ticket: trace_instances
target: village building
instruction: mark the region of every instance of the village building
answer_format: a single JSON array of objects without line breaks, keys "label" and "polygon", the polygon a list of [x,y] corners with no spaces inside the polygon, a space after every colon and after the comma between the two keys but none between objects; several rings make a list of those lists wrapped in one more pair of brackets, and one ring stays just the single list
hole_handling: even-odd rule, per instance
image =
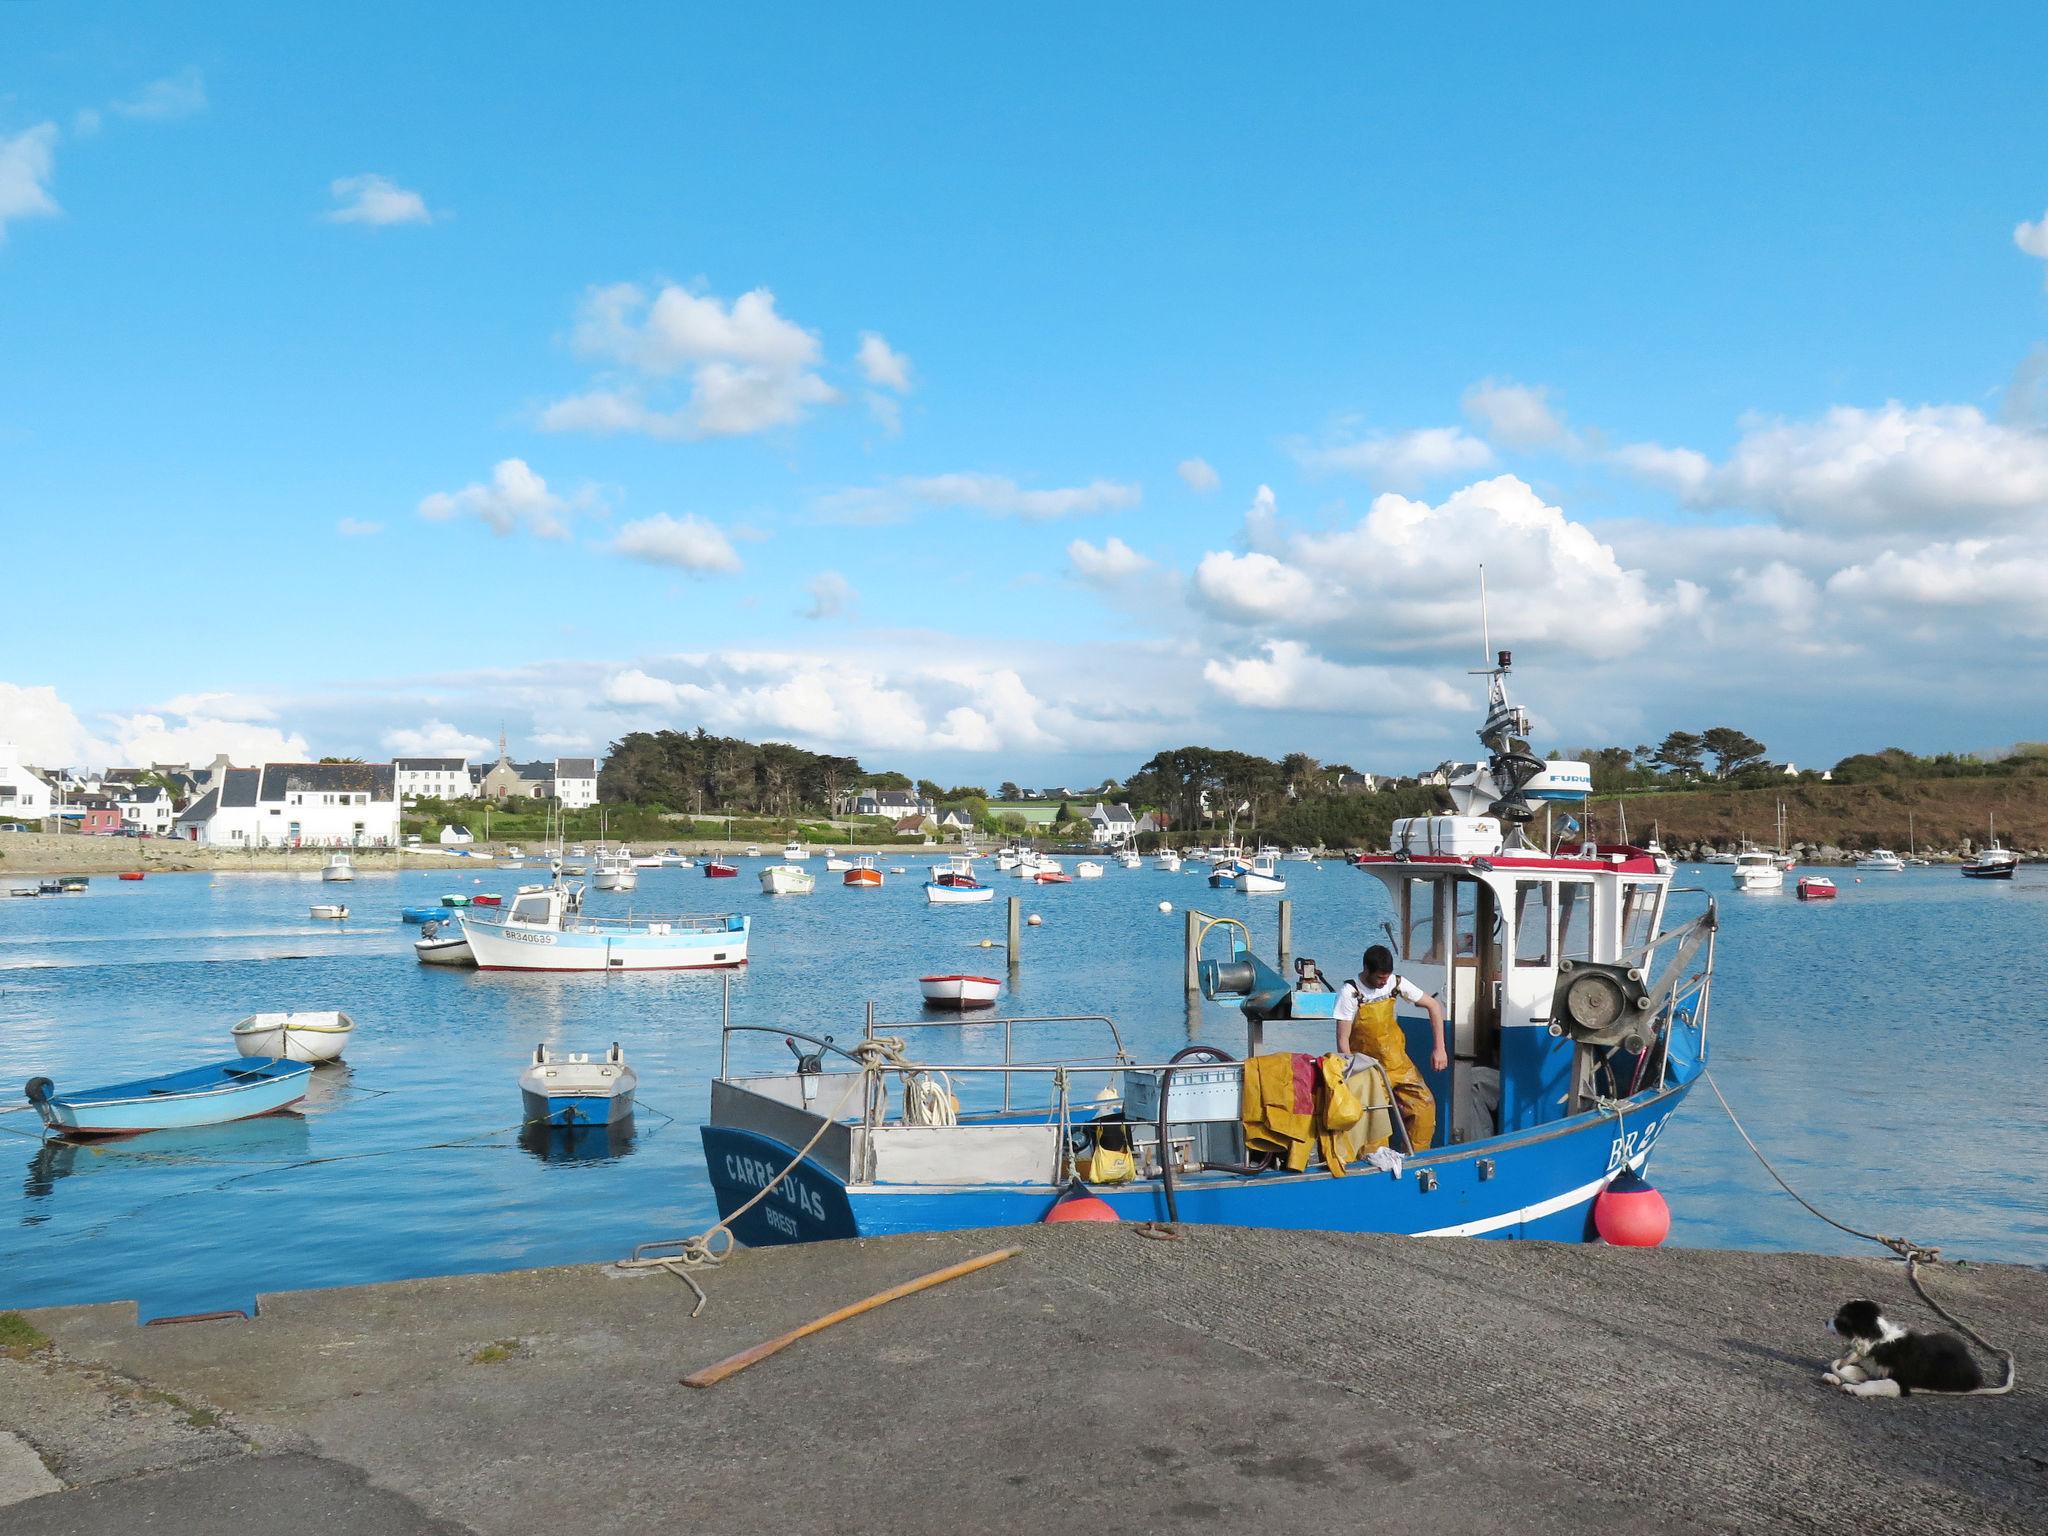
[{"label": "village building", "polygon": [[449,800],[464,798],[471,790],[469,766],[464,758],[400,757],[393,762],[398,794],[403,798],[430,798]]},{"label": "village building", "polygon": [[598,799],[597,768],[595,758],[557,758],[553,772],[554,794],[564,809],[580,809],[595,805]]},{"label": "village building", "polygon": [[1084,815],[1093,843],[1100,847],[1121,847],[1137,836],[1137,820],[1127,803],[1107,805],[1099,801]]},{"label": "village building", "polygon": [[896,820],[913,815],[924,816],[932,814],[933,806],[913,790],[873,789],[858,790],[853,796],[851,814],[857,816],[881,816]]},{"label": "village building", "polygon": [[443,846],[463,846],[471,844],[475,841],[473,833],[464,825],[450,823],[442,827],[438,837],[439,843]]},{"label": "village building", "polygon": [[389,847],[398,842],[399,806],[391,764],[331,763],[269,763],[261,769],[227,769],[219,786],[209,790],[175,821],[176,836],[211,846],[252,847]]},{"label": "village building", "polygon": [[0,821],[39,821],[50,814],[52,806],[51,786],[42,774],[24,764],[11,747],[0,745]]},{"label": "village building", "polygon": [[123,821],[121,809],[112,799],[104,795],[86,796],[74,806],[67,809],[66,819],[75,821],[77,831],[84,835],[107,836],[118,834],[122,829]]},{"label": "village building", "polygon": [[175,814],[170,794],[157,784],[139,785],[124,783],[110,787],[108,796],[119,810],[122,827],[143,832],[153,836],[169,836],[172,832]]}]

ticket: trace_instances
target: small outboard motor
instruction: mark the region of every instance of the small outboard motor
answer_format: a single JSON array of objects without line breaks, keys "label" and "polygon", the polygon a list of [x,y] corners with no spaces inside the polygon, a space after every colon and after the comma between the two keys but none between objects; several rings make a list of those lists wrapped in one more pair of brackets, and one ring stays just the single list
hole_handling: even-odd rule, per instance
[{"label": "small outboard motor", "polygon": [[46,1076],[37,1076],[28,1080],[24,1089],[25,1096],[31,1104],[41,1106],[48,1103],[53,1096],[54,1086],[52,1079]]}]

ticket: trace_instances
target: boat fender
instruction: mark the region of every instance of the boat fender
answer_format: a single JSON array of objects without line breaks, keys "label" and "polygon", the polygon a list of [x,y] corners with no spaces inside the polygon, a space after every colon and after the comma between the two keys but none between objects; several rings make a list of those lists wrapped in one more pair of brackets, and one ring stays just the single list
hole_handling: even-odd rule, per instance
[{"label": "boat fender", "polygon": [[1662,1194],[1633,1170],[1625,1168],[1595,1199],[1593,1213],[1595,1229],[1602,1240],[1613,1246],[1654,1247],[1660,1245],[1670,1231],[1671,1213]]},{"label": "boat fender", "polygon": [[31,1104],[41,1105],[49,1102],[53,1096],[54,1086],[53,1081],[45,1075],[30,1078],[25,1085],[24,1092],[27,1099]]},{"label": "boat fender", "polygon": [[1121,1219],[1109,1204],[1087,1190],[1087,1186],[1077,1180],[1064,1191],[1042,1219],[1044,1224],[1075,1222],[1117,1222]]}]

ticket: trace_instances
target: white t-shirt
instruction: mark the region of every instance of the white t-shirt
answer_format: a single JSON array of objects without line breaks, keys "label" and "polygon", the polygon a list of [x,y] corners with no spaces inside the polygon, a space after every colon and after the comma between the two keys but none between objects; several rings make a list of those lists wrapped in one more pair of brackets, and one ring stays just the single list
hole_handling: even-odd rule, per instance
[{"label": "white t-shirt", "polygon": [[1360,1002],[1376,1002],[1395,995],[1415,1004],[1421,1004],[1427,994],[1400,975],[1393,975],[1383,987],[1374,988],[1367,985],[1362,976],[1347,981],[1340,990],[1332,1012],[1335,1021],[1342,1022],[1354,1019]]}]

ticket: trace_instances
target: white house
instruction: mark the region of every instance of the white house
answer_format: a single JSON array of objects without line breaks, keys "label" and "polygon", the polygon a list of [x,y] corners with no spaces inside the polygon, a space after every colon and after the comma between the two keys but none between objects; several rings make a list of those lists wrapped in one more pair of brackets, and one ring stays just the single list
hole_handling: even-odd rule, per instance
[{"label": "white house", "polygon": [[467,760],[459,758],[396,758],[393,764],[398,794],[402,797],[426,797],[449,800],[467,797],[472,787]]},{"label": "white house", "polygon": [[1137,833],[1137,821],[1127,803],[1107,805],[1099,801],[1084,817],[1089,825],[1092,840],[1097,846],[1120,847],[1133,839]]},{"label": "white house", "polygon": [[0,745],[0,821],[39,821],[50,813],[52,802],[50,786],[43,776],[22,762],[11,746]]},{"label": "white house", "polygon": [[462,846],[474,843],[474,836],[466,826],[451,823],[442,827],[437,841],[444,846]]},{"label": "white house", "polygon": [[169,836],[172,832],[175,814],[170,795],[160,786],[119,783],[109,786],[108,793],[120,811],[124,828],[135,828],[155,836]]},{"label": "white house", "polygon": [[398,843],[399,807],[391,764],[329,763],[269,763],[261,769],[227,769],[221,784],[198,799],[175,823],[177,836],[214,846],[294,847],[386,847]]},{"label": "white house", "polygon": [[554,771],[554,794],[564,809],[578,809],[597,804],[597,766],[593,758],[557,759]]},{"label": "white house", "polygon": [[859,790],[853,799],[852,814],[858,816],[884,816],[896,821],[914,815],[921,817],[931,815],[934,807],[912,790],[870,789]]}]

